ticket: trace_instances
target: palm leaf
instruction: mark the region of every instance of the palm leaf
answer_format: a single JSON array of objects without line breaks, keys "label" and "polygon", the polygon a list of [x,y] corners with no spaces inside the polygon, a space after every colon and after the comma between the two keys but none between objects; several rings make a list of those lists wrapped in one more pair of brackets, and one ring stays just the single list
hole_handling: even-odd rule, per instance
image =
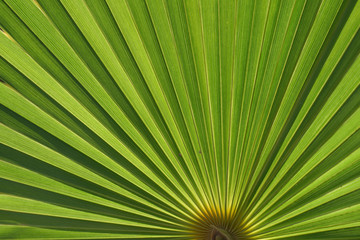
[{"label": "palm leaf", "polygon": [[360,5],[359,1],[261,0],[173,0],[60,0],[1,0],[0,5],[0,117],[0,239],[267,239],[360,239]]}]

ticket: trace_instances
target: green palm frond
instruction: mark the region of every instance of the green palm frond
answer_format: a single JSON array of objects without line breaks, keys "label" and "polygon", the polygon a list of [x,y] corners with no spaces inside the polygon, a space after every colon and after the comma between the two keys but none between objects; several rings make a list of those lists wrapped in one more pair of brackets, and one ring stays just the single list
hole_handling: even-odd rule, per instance
[{"label": "green palm frond", "polygon": [[61,0],[0,0],[0,239],[207,239],[212,240],[263,239],[360,239],[360,1],[349,0]]}]

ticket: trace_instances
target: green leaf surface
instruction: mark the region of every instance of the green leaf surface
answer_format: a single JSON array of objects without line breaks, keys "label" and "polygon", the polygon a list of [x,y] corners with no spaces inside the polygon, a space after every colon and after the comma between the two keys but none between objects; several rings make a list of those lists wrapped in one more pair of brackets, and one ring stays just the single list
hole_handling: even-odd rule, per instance
[{"label": "green leaf surface", "polygon": [[210,239],[220,240],[251,239],[360,239],[360,3],[356,0],[254,0],[8,0],[0,0],[0,239]]}]

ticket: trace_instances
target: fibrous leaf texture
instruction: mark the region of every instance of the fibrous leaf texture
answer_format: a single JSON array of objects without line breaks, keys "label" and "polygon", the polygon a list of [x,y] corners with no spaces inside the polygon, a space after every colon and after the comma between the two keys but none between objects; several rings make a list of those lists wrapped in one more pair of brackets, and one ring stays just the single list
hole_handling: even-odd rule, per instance
[{"label": "fibrous leaf texture", "polygon": [[213,240],[264,239],[360,239],[360,2],[354,0],[65,0],[0,0],[0,239],[50,240],[55,239],[183,239]]}]

